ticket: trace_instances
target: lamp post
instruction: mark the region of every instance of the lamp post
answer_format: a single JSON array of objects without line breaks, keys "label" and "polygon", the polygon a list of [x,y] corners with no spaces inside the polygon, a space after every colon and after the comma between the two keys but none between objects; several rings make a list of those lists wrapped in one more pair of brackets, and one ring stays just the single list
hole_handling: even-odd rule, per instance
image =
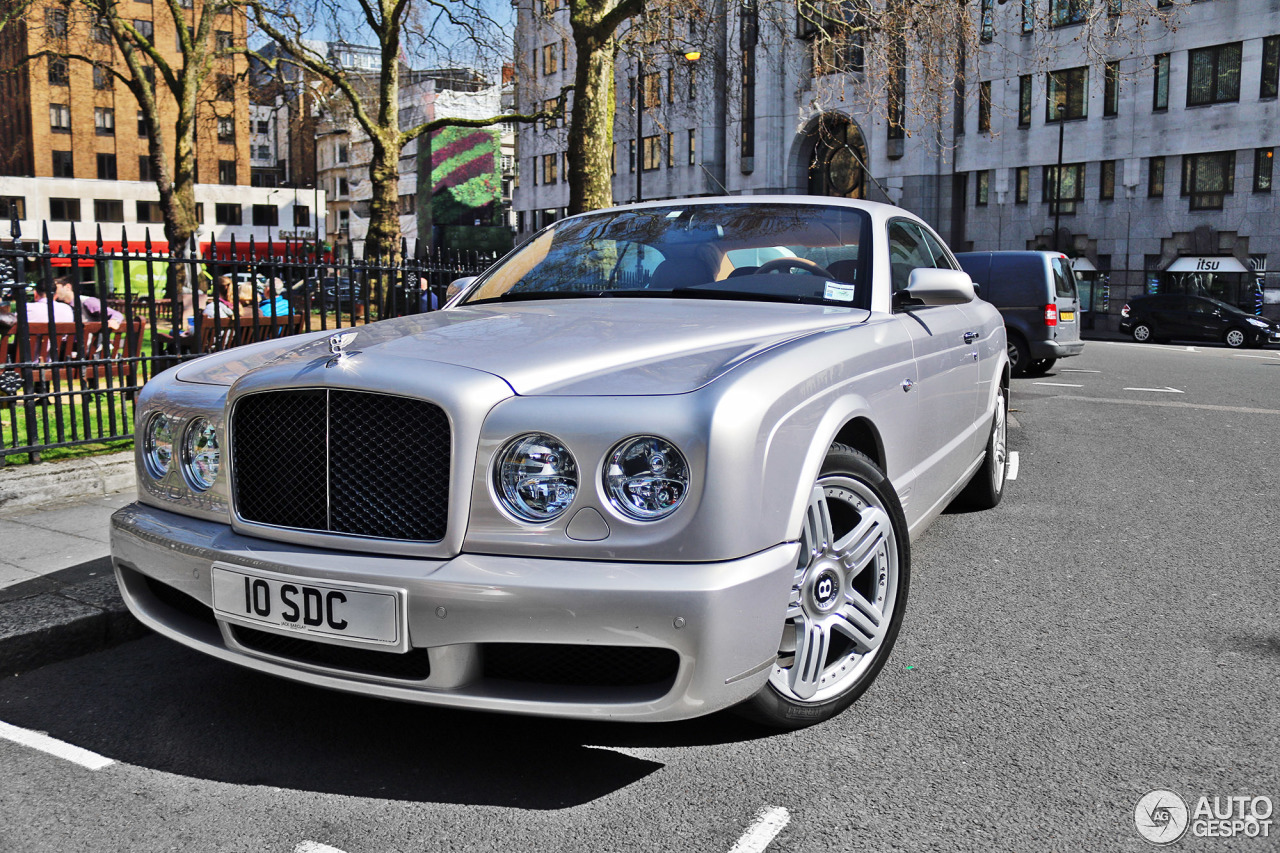
[{"label": "lamp post", "polygon": [[1056,108],[1059,126],[1057,165],[1055,174],[1054,209],[1054,250],[1061,252],[1060,239],[1061,193],[1063,158],[1063,149],[1065,122],[1065,103],[1059,103]]}]

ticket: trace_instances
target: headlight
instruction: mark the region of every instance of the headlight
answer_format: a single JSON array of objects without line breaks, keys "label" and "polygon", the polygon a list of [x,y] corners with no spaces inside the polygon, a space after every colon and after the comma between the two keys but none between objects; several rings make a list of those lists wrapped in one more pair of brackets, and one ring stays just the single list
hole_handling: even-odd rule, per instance
[{"label": "headlight", "polygon": [[1270,327],[1270,324],[1266,321],[1259,318],[1251,317],[1247,317],[1246,321],[1257,327],[1266,329]]},{"label": "headlight", "polygon": [[578,469],[573,455],[558,439],[546,434],[532,433],[513,438],[499,454],[494,472],[496,493],[502,505],[516,517],[529,522],[546,522],[561,516],[573,502],[578,488]]},{"label": "headlight", "polygon": [[147,423],[144,435],[143,458],[146,469],[153,479],[162,479],[168,472],[172,457],[173,445],[173,419],[164,414],[160,413],[152,416]]},{"label": "headlight", "polygon": [[606,459],[604,470],[604,484],[611,503],[625,515],[638,520],[654,520],[667,516],[676,510],[684,498],[690,483],[688,463],[677,448],[663,439],[651,436],[641,436],[628,439],[615,446]]},{"label": "headlight", "polygon": [[220,453],[215,428],[209,420],[199,417],[187,429],[183,446],[183,466],[189,482],[196,490],[203,491],[211,488],[216,480],[220,465]]}]

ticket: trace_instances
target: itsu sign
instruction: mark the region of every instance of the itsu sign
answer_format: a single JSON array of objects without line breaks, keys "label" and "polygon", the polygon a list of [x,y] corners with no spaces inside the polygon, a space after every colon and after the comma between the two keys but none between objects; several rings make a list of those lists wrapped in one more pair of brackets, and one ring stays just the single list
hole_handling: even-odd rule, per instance
[{"label": "itsu sign", "polygon": [[1202,271],[1215,272],[1219,270],[1221,263],[1220,259],[1202,258],[1196,258],[1196,271]]}]

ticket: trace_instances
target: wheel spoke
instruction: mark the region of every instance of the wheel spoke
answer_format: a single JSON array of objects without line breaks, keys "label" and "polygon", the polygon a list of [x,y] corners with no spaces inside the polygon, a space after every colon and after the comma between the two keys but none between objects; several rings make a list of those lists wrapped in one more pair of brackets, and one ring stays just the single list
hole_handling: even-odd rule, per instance
[{"label": "wheel spoke", "polygon": [[798,698],[808,699],[815,695],[819,687],[826,661],[830,644],[830,632],[821,620],[803,619],[796,622],[796,646],[795,659],[790,671],[790,687]]},{"label": "wheel spoke", "polygon": [[883,635],[885,620],[883,611],[878,607],[855,592],[850,591],[846,596],[845,604],[835,613],[840,619],[833,624],[833,629],[838,631],[854,642],[857,652],[863,654],[873,650],[879,646]]},{"label": "wheel spoke", "polygon": [[891,533],[891,522],[887,515],[879,508],[868,508],[863,510],[860,520],[853,530],[842,539],[838,551],[851,579],[861,574],[879,551],[881,545]]},{"label": "wheel spoke", "polygon": [[819,485],[815,485],[812,491],[806,515],[806,532],[811,553],[816,555],[832,547],[834,540],[834,536],[829,506],[823,487]]}]

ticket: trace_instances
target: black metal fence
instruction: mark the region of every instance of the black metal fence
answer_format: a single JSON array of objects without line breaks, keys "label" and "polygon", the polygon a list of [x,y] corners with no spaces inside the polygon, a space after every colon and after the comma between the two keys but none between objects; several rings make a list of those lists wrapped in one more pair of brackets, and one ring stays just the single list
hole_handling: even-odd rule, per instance
[{"label": "black metal fence", "polygon": [[93,241],[78,242],[73,227],[69,242],[50,243],[46,224],[38,240],[24,241],[15,220],[9,241],[0,243],[0,466],[19,454],[36,463],[49,449],[125,440],[133,437],[133,398],[151,376],[182,361],[230,347],[304,332],[345,328],[387,318],[434,310],[443,304],[451,281],[479,273],[496,258],[476,252],[434,251],[402,241],[399,258],[334,258],[321,243],[287,242],[209,244],[202,254],[193,243],[175,252],[153,251],[149,232],[135,245],[123,228],[119,244],[105,243],[100,226]]}]

